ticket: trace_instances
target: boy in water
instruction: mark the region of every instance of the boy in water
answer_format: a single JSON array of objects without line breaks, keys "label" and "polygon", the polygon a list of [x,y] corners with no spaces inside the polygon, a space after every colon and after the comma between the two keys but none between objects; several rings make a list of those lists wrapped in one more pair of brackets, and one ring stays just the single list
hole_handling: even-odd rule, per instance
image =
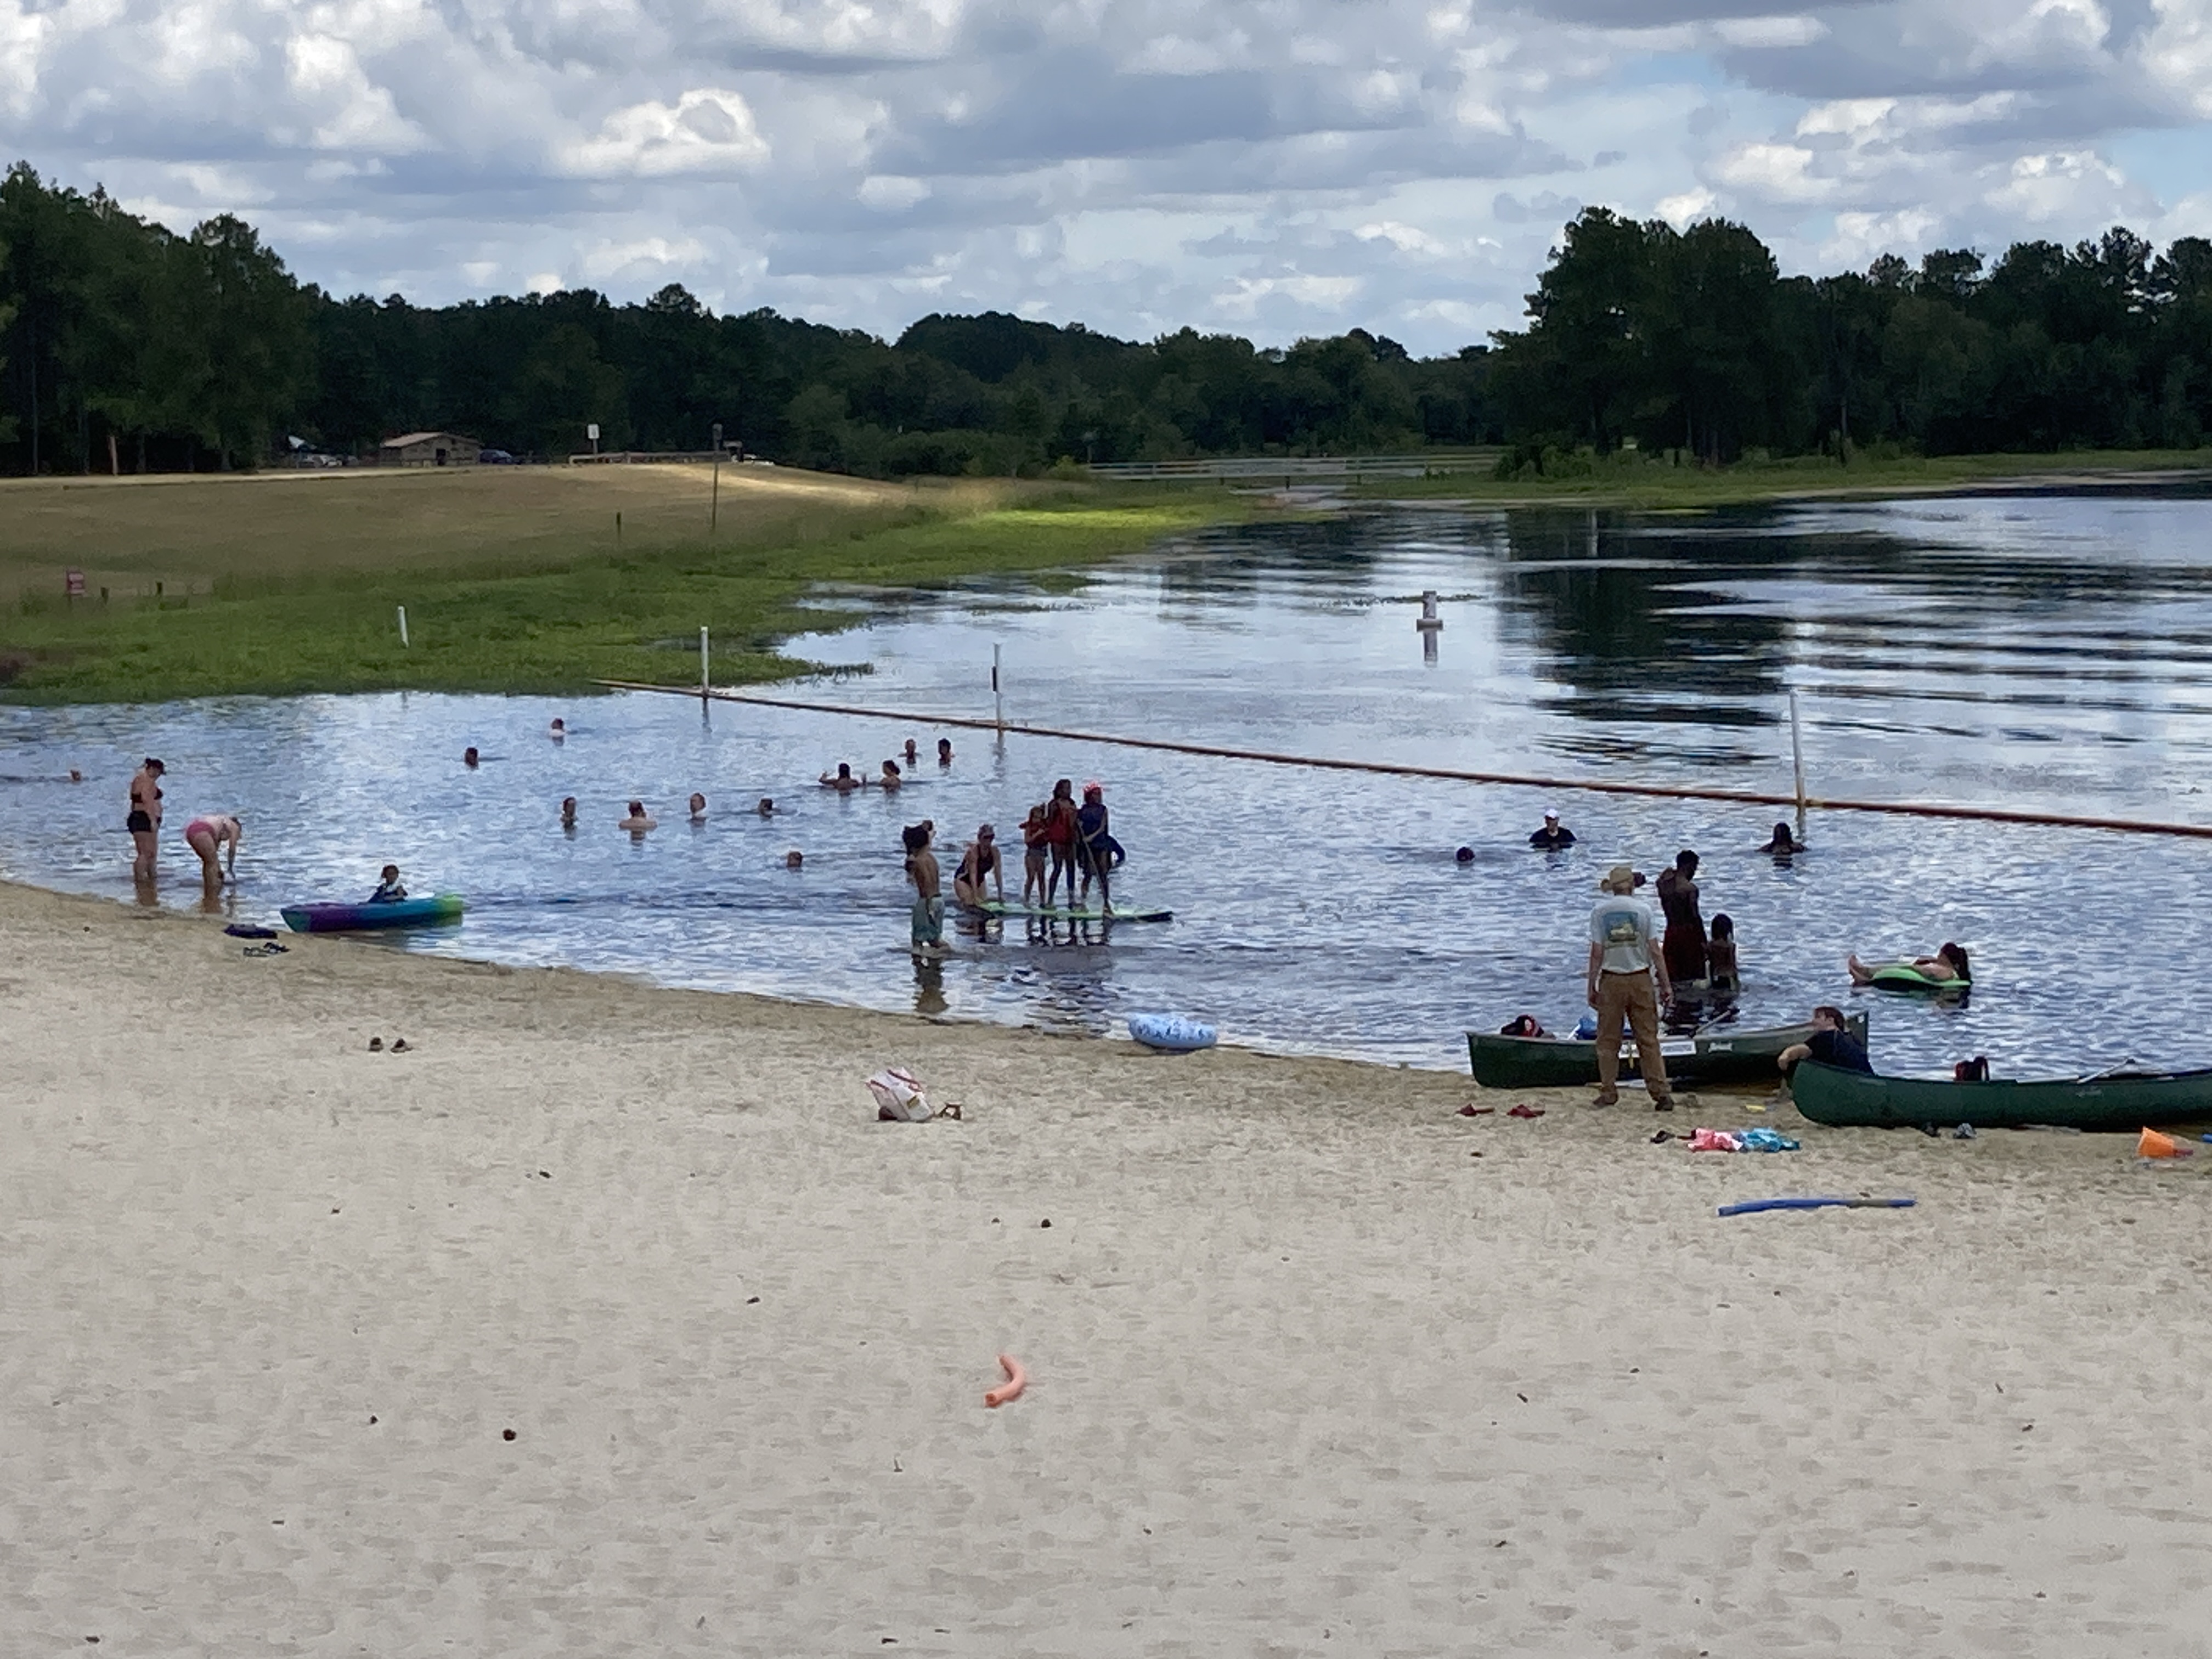
[{"label": "boy in water", "polygon": [[940,950],[945,906],[940,890],[940,872],[938,862],[930,848],[931,835],[927,824],[908,826],[902,836],[907,853],[904,866],[916,894],[911,914],[911,943],[915,952],[928,955]]}]

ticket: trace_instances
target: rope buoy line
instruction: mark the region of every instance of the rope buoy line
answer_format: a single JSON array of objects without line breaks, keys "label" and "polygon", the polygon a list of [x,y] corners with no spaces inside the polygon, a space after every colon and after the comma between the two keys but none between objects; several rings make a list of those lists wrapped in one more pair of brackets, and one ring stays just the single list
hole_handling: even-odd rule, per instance
[{"label": "rope buoy line", "polygon": [[[942,726],[1285,766],[1560,792],[1570,791],[1617,796],[1704,800],[1796,809],[1801,803],[1794,794],[1492,773],[1385,762],[1294,755],[1172,740],[1100,733],[1011,721],[845,705],[737,691],[600,678],[593,683],[611,690],[647,692],[902,723]],[[2212,840],[2212,826],[2030,811],[2014,809],[1807,797],[1802,804],[1808,809],[2090,830]]]}]

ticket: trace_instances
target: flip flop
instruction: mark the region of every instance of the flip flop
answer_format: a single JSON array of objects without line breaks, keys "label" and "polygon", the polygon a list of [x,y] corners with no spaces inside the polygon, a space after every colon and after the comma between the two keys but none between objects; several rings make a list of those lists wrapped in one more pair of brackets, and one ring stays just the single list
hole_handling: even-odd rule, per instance
[{"label": "flip flop", "polygon": [[409,1052],[411,1046],[403,1038],[398,1038],[394,1041],[391,1047],[390,1052],[396,1053]]},{"label": "flip flop", "polygon": [[1545,1115],[1545,1109],[1532,1107],[1524,1103],[1516,1104],[1509,1110],[1508,1115],[1516,1118],[1532,1120]]},{"label": "flip flop", "polygon": [[368,1051],[373,1053],[382,1052],[385,1047],[381,1036],[373,1036],[369,1041],[368,1046]]},{"label": "flip flop", "polygon": [[1464,1117],[1474,1117],[1494,1114],[1497,1109],[1491,1107],[1478,1107],[1470,1103],[1461,1106],[1456,1115]]}]

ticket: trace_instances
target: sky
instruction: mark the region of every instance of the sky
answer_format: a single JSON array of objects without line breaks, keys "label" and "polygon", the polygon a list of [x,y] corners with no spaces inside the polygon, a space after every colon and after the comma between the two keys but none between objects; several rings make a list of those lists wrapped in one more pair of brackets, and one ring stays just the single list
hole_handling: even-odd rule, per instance
[{"label": "sky", "polygon": [[94,185],[180,230],[221,211],[252,220],[302,277],[339,293],[403,294],[419,303],[586,286],[630,301],[678,282],[720,312],[761,307],[890,337],[920,314],[996,309],[1143,339],[1186,325],[1279,343],[1360,325],[1435,356],[1513,326],[1564,222],[1588,204],[1683,223],[1713,214],[1747,222],[1790,272],[1863,267],[1879,252],[2087,237],[2120,222],[2160,242],[2212,228],[2212,0],[1854,0],[1784,9],[1755,0],[0,0],[0,146],[66,185]]}]

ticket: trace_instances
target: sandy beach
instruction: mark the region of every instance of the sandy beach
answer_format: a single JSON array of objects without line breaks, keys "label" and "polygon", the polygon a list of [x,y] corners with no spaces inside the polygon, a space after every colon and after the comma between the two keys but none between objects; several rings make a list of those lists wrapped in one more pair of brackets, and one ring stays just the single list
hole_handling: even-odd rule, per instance
[{"label": "sandy beach", "polygon": [[[1650,1145],[1650,1111],[1476,1091],[1464,1077],[1222,1052],[1169,1060],[1130,1046],[455,963],[319,938],[252,958],[214,922],[0,885],[0,1651],[10,1655],[2203,1655],[2212,1651],[2212,1466],[2203,1441],[2212,1340],[2211,1156],[2160,1170],[2115,1138],[1804,1131],[1801,1154],[1729,1158]],[[910,1066],[963,1121],[879,1126],[862,1079],[884,1064]],[[1917,1209],[1715,1218],[1730,1199],[1820,1192],[1913,1194]],[[986,1411],[1000,1351],[1027,1364],[1028,1395]],[[1715,1097],[1671,1126],[1765,1121]]]}]

